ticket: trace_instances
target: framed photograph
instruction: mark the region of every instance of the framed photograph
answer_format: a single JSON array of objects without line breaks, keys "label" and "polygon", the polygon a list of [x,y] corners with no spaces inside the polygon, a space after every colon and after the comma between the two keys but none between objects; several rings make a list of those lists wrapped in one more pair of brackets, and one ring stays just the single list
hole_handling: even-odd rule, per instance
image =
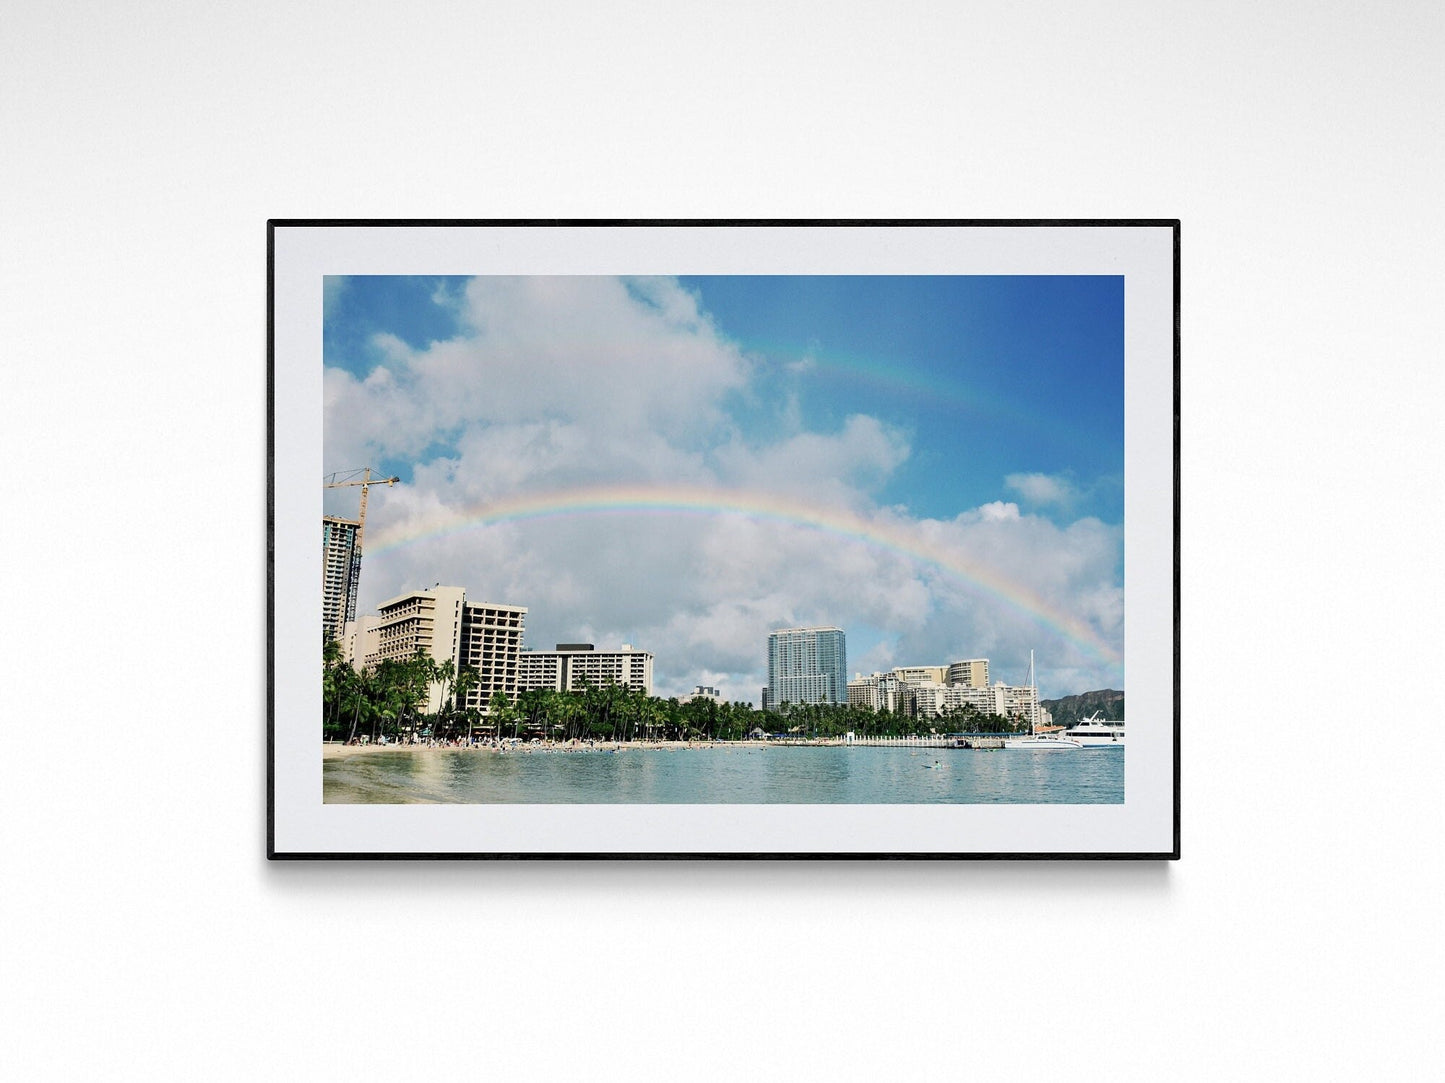
[{"label": "framed photograph", "polygon": [[273,858],[1177,858],[1179,854],[1179,222],[1171,221],[276,221],[268,223],[269,581],[268,855]]}]

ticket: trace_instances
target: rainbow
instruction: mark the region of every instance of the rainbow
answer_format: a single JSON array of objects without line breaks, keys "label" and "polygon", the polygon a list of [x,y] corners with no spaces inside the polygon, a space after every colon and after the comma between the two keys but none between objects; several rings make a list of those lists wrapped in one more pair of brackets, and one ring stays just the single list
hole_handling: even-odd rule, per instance
[{"label": "rainbow", "polygon": [[1095,657],[1111,663],[1121,662],[1120,655],[1085,622],[1043,600],[1034,591],[951,549],[919,537],[917,532],[894,522],[868,518],[845,509],[812,505],[769,492],[676,485],[616,485],[538,492],[499,499],[479,507],[420,522],[413,521],[379,532],[366,551],[371,557],[412,544],[490,526],[550,518],[629,513],[662,513],[712,516],[738,513],[755,521],[800,526],[849,541],[858,541],[938,569],[976,591],[998,600],[1070,640]]},{"label": "rainbow", "polygon": [[947,408],[1027,424],[1035,421],[1035,416],[995,393],[954,381],[941,381],[937,375],[918,370],[918,366],[835,349],[801,349],[791,342],[749,341],[743,345],[748,356],[766,358],[770,368],[795,371],[804,376],[815,373],[836,375],[866,384],[895,396],[901,392],[910,393],[925,399],[934,408]]}]

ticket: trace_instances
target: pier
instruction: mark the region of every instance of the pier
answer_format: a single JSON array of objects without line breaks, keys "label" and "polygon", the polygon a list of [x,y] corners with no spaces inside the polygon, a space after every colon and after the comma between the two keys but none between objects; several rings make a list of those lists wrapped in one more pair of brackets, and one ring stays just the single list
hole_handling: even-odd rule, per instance
[{"label": "pier", "polygon": [[1005,736],[995,734],[977,735],[973,734],[933,735],[926,737],[860,737],[850,733],[842,742],[846,745],[876,747],[995,749],[1004,747]]}]

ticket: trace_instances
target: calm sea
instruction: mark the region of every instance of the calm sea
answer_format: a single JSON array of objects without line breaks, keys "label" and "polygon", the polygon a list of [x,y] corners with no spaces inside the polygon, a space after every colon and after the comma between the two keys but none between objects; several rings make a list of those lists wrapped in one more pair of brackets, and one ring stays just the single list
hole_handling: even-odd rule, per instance
[{"label": "calm sea", "polygon": [[630,748],[617,753],[606,751],[492,754],[466,750],[364,753],[322,762],[325,803],[673,803],[696,804],[728,803],[879,804],[967,803],[1082,804],[1122,803],[1124,796],[1124,750],[1055,751],[922,749],[836,746],[717,747],[682,750]]}]

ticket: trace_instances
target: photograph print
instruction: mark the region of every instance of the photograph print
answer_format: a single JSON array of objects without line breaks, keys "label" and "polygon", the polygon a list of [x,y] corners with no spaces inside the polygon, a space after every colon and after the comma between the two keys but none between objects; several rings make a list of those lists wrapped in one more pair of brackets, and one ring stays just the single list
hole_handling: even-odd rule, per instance
[{"label": "photograph print", "polygon": [[[1126,560],[1126,511],[1146,507],[1154,520],[1127,534],[1162,550],[1142,565],[1173,564],[1171,397],[1150,404],[1165,486],[1144,502],[1131,489],[1130,319],[1145,296],[1156,300],[1149,388],[1173,389],[1173,224],[1101,232],[1148,241],[1149,292],[1109,258],[1093,273],[1061,272],[1027,250],[1094,238],[1089,228],[737,226],[646,227],[417,227],[272,225],[323,249],[299,303],[318,306],[309,318],[315,453],[275,468],[297,495],[307,465],[322,542],[308,605],[290,606],[311,616],[311,703],[275,701],[273,774],[283,729],[310,753],[307,821],[330,822],[318,854],[1021,854],[1173,856],[1174,728],[1171,649],[1148,677],[1146,713],[1126,709],[1126,600],[1173,640],[1172,594],[1136,599]],[[494,254],[459,274],[450,248],[423,274],[415,259],[443,236]],[[654,232],[696,272],[640,273]],[[346,268],[324,251],[339,234],[391,252]],[[1133,795],[1152,793],[1148,848],[1125,847]],[[743,274],[707,253],[714,239],[748,242],[757,269]],[[282,392],[282,276],[273,278],[273,377]],[[923,241],[916,268],[901,274],[896,248]],[[791,244],[816,238],[821,254],[799,261]]]}]

